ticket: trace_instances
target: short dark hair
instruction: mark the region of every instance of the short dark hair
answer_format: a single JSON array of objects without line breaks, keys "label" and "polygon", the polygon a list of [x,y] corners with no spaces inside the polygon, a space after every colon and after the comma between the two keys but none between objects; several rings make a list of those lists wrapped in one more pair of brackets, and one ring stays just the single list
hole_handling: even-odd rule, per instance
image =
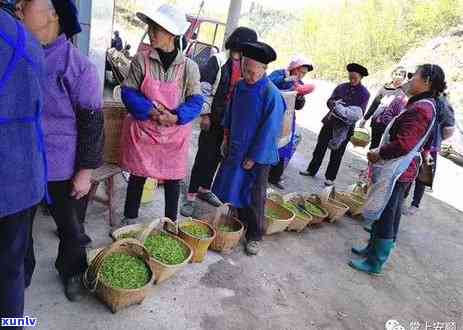
[{"label": "short dark hair", "polygon": [[418,67],[417,71],[424,80],[430,82],[431,86],[431,91],[435,98],[439,96],[447,89],[447,85],[445,79],[445,74],[443,70],[439,65],[435,64],[423,64]]}]

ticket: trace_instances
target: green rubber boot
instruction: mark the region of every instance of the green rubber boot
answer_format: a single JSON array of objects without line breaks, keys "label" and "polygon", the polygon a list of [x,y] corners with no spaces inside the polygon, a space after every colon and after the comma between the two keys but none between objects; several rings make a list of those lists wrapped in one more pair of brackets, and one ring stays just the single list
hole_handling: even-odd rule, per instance
[{"label": "green rubber boot", "polygon": [[394,243],[392,239],[374,239],[372,242],[372,247],[369,254],[365,260],[353,260],[349,262],[349,266],[357,270],[373,275],[378,276],[382,275],[382,268],[388,259],[393,248]]},{"label": "green rubber boot", "polygon": [[352,247],[351,251],[355,254],[362,257],[367,257],[368,253],[371,251],[372,247],[372,241],[374,240],[374,236],[373,233],[370,233],[370,237],[368,241],[368,243],[364,248],[356,246]]}]

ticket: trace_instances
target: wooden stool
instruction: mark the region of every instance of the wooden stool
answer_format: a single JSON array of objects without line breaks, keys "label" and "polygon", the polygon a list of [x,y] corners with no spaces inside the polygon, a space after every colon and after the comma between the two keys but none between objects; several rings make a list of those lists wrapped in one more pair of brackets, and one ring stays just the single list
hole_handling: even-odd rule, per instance
[{"label": "wooden stool", "polygon": [[[91,188],[89,194],[89,203],[95,201],[100,203],[108,207],[109,213],[109,222],[110,226],[114,225],[113,221],[114,201],[114,177],[121,173],[121,169],[117,165],[105,163],[101,167],[93,172],[92,179],[92,183]],[[105,182],[105,187],[106,197],[97,196],[96,193],[99,186],[101,182]]]}]

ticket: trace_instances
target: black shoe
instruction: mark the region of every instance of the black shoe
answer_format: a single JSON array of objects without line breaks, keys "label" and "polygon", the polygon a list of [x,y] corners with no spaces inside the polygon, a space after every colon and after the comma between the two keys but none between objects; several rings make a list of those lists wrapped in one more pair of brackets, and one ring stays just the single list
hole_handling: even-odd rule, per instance
[{"label": "black shoe", "polygon": [[83,286],[82,280],[82,276],[81,275],[77,275],[72,277],[65,280],[64,283],[65,295],[69,301],[74,302],[82,300],[85,296],[86,292]]},{"label": "black shoe", "polygon": [[313,174],[308,171],[300,171],[299,174],[303,176],[315,177],[314,176],[316,175],[314,174]]}]

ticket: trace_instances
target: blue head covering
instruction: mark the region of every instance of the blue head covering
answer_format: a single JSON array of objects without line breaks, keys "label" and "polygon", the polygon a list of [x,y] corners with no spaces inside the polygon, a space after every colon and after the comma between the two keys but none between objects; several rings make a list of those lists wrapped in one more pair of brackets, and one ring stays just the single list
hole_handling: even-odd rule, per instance
[{"label": "blue head covering", "polygon": [[53,5],[56,12],[59,18],[59,22],[62,30],[69,39],[82,31],[78,18],[78,11],[75,5],[73,0],[52,0]]}]

